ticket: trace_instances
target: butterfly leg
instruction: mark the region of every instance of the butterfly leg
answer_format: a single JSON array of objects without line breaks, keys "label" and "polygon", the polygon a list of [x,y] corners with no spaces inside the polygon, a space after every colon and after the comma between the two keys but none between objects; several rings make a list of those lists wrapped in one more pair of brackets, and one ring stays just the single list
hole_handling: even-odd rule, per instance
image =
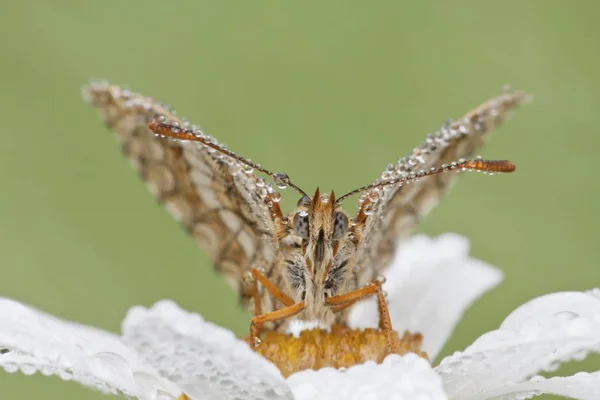
[{"label": "butterfly leg", "polygon": [[[251,287],[249,292],[254,300],[254,317],[252,321],[249,340],[251,345],[256,343],[262,332],[262,325],[267,322],[285,318],[296,314],[304,308],[304,306],[298,311],[291,307],[298,306],[293,299],[285,294],[258,269],[253,268],[248,271],[250,275],[250,283]],[[282,303],[286,307],[280,310],[264,314],[262,313],[261,298],[258,286],[259,282],[271,295]],[[281,310],[282,314],[275,314]],[[288,315],[289,311],[293,313]]]},{"label": "butterfly leg", "polygon": [[[365,298],[376,294],[378,289],[381,285],[381,281],[377,280],[373,280],[371,283],[364,287],[356,290],[339,295],[328,297],[325,302],[330,306],[334,312],[342,311],[341,310],[348,307],[356,302]],[[339,310],[337,309],[339,306]]]},{"label": "butterfly leg", "polygon": [[383,279],[376,279],[363,288],[340,295],[331,297],[326,300],[326,304],[329,305],[334,313],[341,312],[357,302],[369,296],[376,295],[379,315],[379,329],[383,331],[386,337],[388,352],[389,354],[398,352],[396,336],[393,330],[386,299],[384,291],[382,289]]},{"label": "butterfly leg", "polygon": [[262,327],[264,323],[288,318],[297,314],[303,310],[306,306],[304,301],[297,303],[290,306],[271,312],[265,314],[257,315],[252,318],[250,329],[250,335],[249,340],[252,341],[251,345],[255,346],[259,344],[260,342],[259,338],[261,333]]},{"label": "butterfly leg", "polygon": [[[284,293],[272,282],[259,270],[252,267],[249,271],[254,279],[255,283],[260,282],[267,291],[274,297],[287,307],[294,305],[295,301]],[[258,288],[256,288],[257,296],[258,294]]]},{"label": "butterfly leg", "polygon": [[379,317],[379,329],[383,331],[386,337],[387,344],[388,350],[388,354],[397,353],[398,349],[397,337],[393,329],[386,298],[385,293],[382,288],[383,280],[375,280],[380,283],[377,287],[377,298]]},{"label": "butterfly leg", "polygon": [[253,274],[248,270],[244,275],[242,283],[243,287],[242,291],[245,297],[251,298],[253,301],[253,309],[254,307],[253,315],[258,315],[262,314],[262,303],[257,280],[253,276]]},{"label": "butterfly leg", "polygon": [[265,289],[285,306],[290,306],[294,304],[294,300],[278,289],[276,285],[271,282],[264,274],[261,270],[254,268],[250,268],[244,276],[243,287],[244,296],[252,298],[254,305],[254,316],[262,314],[262,300],[258,285],[259,281]]}]

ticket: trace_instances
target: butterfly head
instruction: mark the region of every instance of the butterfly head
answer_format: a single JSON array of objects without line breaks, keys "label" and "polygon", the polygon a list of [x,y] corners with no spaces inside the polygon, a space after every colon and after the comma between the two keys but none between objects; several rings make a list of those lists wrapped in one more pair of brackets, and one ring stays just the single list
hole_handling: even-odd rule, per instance
[{"label": "butterfly head", "polygon": [[293,231],[303,239],[302,247],[309,269],[322,270],[329,267],[348,229],[348,218],[336,203],[334,191],[329,194],[321,194],[318,187],[312,199],[305,195],[299,200],[296,212],[293,217]]}]

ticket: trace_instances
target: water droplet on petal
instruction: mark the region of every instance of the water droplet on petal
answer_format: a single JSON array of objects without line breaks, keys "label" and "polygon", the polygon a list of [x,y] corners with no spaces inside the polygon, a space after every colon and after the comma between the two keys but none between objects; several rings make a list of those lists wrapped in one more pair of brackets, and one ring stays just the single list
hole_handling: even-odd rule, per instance
[{"label": "water droplet on petal", "polygon": [[71,371],[64,370],[60,370],[58,374],[60,378],[66,381],[68,381],[73,379],[73,375]]},{"label": "water droplet on petal", "polygon": [[18,371],[19,369],[16,363],[5,363],[4,362],[3,367],[8,373],[14,373]]},{"label": "water droplet on petal", "polygon": [[20,368],[21,372],[25,374],[26,375],[32,375],[37,372],[37,370],[35,366],[30,364],[22,364]]},{"label": "water droplet on petal", "polygon": [[54,374],[55,373],[55,369],[53,367],[47,366],[42,366],[39,372],[45,376],[50,376]]}]

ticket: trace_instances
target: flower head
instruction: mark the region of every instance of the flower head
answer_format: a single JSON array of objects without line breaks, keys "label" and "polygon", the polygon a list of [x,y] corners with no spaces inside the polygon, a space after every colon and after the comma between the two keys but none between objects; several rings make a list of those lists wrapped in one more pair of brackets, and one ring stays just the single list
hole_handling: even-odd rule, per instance
[{"label": "flower head", "polygon": [[[590,352],[600,352],[600,289],[587,292],[569,292],[546,295],[529,302],[511,313],[498,329],[483,335],[463,351],[444,358],[436,368],[417,354],[390,355],[380,364],[369,362],[340,370],[332,368],[300,371],[285,378],[277,367],[256,353],[229,331],[204,320],[199,315],[183,311],[171,301],[160,301],[150,308],[133,307],[123,322],[121,336],[93,328],[62,320],[8,299],[0,299],[0,364],[7,372],[40,373],[78,382],[101,391],[144,399],[176,399],[184,394],[193,399],[215,398],[224,399],[363,399],[487,399],[498,398],[523,399],[544,392],[584,399],[600,399],[600,373],[580,373],[570,377],[543,378],[535,374],[554,369],[562,362],[585,357]],[[467,240],[455,235],[445,235],[435,239],[419,236],[403,242],[388,275],[389,308],[396,330],[418,332],[423,335],[423,349],[434,359],[466,307],[484,292],[499,283],[501,275],[496,269],[469,257]],[[351,323],[355,328],[376,324],[376,310],[373,302],[364,302],[352,310]]]}]

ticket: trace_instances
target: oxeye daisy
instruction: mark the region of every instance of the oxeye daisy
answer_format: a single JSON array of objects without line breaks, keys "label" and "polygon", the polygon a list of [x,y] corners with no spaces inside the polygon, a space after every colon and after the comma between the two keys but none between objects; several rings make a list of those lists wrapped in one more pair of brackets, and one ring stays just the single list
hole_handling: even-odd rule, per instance
[{"label": "oxeye daisy", "polygon": [[[469,256],[468,240],[456,235],[446,234],[434,239],[418,236],[403,241],[387,274],[385,288],[388,293],[389,307],[395,330],[422,334],[421,348],[403,355],[389,355],[380,364],[372,361],[342,369],[328,368],[300,371],[285,377],[275,364],[268,361],[229,331],[180,308],[172,301],[163,300],[148,308],[134,306],[123,320],[121,335],[62,320],[10,299],[0,299],[0,364],[7,372],[38,373],[75,381],[103,392],[141,399],[465,399],[525,399],[545,392],[586,400],[600,398],[600,372],[582,373],[567,377],[544,378],[536,374],[554,370],[561,362],[583,359],[589,352],[600,352],[600,291],[554,293],[537,298],[516,309],[496,329],[481,336],[470,346],[443,359],[436,365],[431,364],[465,309],[482,294],[498,284],[502,276],[497,269]],[[373,326],[378,319],[374,302],[365,301],[354,306],[349,319],[352,328]],[[319,331],[322,327],[308,326],[309,333]]]}]

